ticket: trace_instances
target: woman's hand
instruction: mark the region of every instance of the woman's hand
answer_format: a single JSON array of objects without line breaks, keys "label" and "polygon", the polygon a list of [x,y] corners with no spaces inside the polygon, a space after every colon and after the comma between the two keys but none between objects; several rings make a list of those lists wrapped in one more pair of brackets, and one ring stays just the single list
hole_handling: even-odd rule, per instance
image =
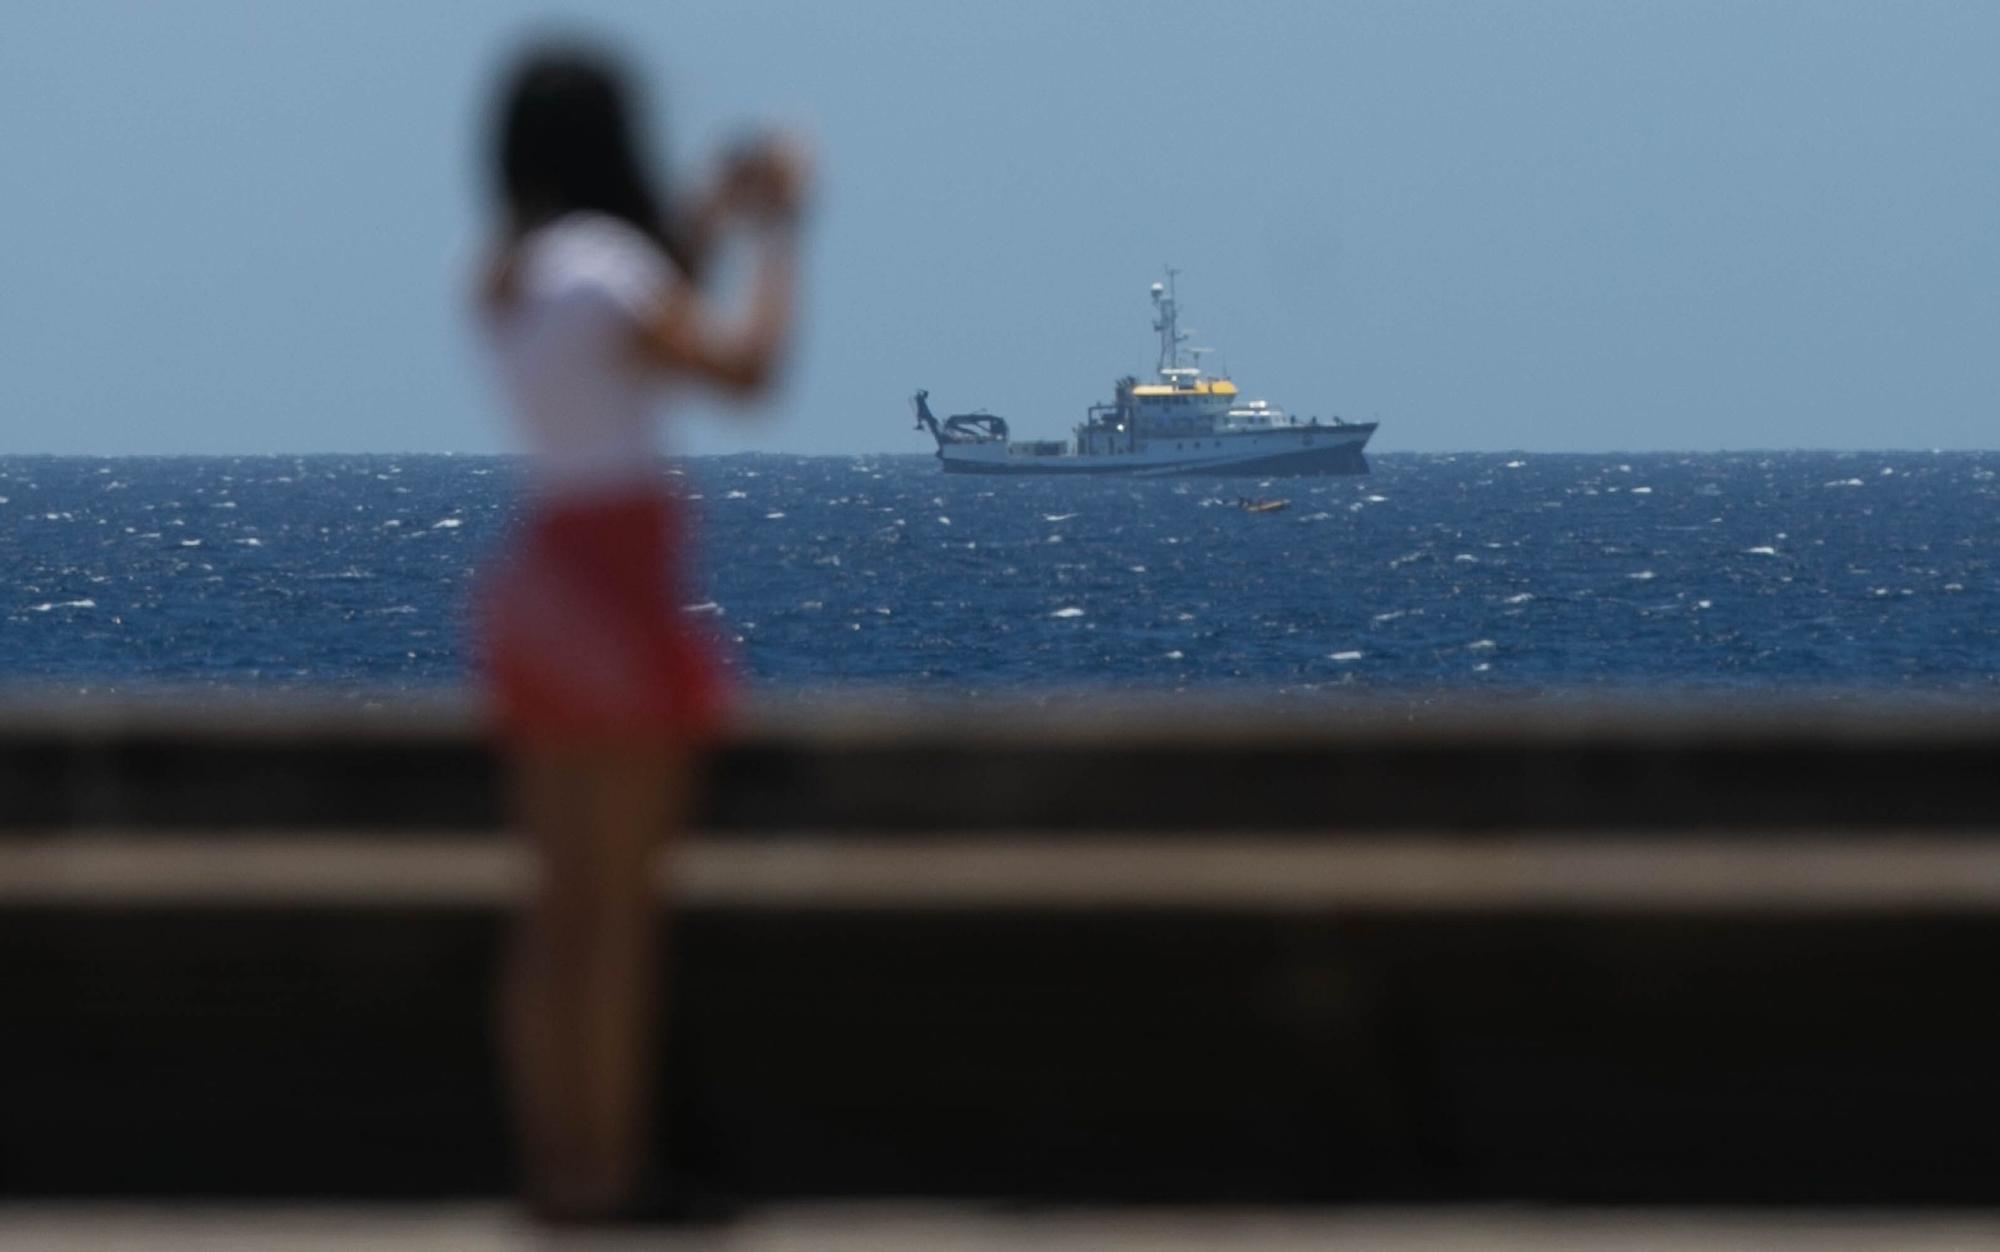
[{"label": "woman's hand", "polygon": [[738,147],[726,157],[720,175],[720,197],[728,208],[762,224],[789,224],[801,215],[811,179],[810,160],[802,144],[783,136],[769,136]]}]

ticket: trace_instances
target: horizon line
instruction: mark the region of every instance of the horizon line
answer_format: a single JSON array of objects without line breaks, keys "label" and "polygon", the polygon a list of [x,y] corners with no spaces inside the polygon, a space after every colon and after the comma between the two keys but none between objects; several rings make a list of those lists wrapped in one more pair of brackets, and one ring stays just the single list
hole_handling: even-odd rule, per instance
[{"label": "horizon line", "polygon": [[[1809,447],[1762,446],[1734,448],[1531,449],[1527,448],[1403,449],[1369,450],[1369,459],[1419,456],[1707,456],[1819,454],[1832,456],[1983,454],[2000,453],[2000,446],[1988,447]],[[360,457],[430,457],[459,459],[526,460],[528,453],[510,451],[402,450],[327,450],[307,451],[54,452],[50,451],[0,451],[0,460],[67,460],[180,459],[195,460]],[[656,459],[664,462],[720,460],[743,457],[814,459],[903,458],[937,459],[934,452],[908,451],[798,452],[747,449],[733,452],[661,453]]]}]

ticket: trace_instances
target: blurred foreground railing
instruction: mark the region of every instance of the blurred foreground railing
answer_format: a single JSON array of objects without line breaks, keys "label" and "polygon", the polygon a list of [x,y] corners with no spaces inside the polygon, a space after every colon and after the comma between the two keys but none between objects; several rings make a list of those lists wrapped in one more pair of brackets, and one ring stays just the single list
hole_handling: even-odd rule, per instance
[{"label": "blurred foreground railing", "polygon": [[[694,842],[662,876],[679,901],[663,1126],[679,1167],[751,1195],[845,1192],[1264,1200],[1457,1198],[1992,1201],[1991,1141],[2000,1108],[2000,1037],[1983,993],[2000,951],[2000,718],[1959,710],[1559,707],[1303,711],[1172,703],[1137,707],[793,708],[751,718],[718,758]],[[0,1193],[424,1194],[489,1192],[507,1184],[486,1027],[494,945],[526,868],[496,829],[492,762],[461,713],[432,707],[376,711],[50,704],[0,713]]]}]

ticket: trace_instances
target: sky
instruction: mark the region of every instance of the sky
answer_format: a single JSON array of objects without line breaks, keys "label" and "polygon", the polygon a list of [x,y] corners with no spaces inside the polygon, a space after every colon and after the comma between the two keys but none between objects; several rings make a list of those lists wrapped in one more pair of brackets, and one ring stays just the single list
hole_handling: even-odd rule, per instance
[{"label": "sky", "polygon": [[1309,3],[1046,2],[614,3],[9,0],[0,57],[0,453],[494,452],[509,442],[467,318],[465,294],[490,223],[481,147],[492,80],[512,49],[538,29],[582,30],[616,43],[647,77],[662,168],[691,183],[716,149],[757,127],[786,126],[810,139],[822,174],[810,217],[801,336],[782,393],[759,412],[685,399],[669,407],[670,442],[683,452],[925,453],[907,398],[927,386],[940,413],[989,408],[1025,437],[1061,437],[1121,374],[1153,367],[1148,285],[1178,266],[1184,325],[1246,391],[1303,414],[1380,420],[1373,451],[2000,447],[2000,3],[1817,0]]}]

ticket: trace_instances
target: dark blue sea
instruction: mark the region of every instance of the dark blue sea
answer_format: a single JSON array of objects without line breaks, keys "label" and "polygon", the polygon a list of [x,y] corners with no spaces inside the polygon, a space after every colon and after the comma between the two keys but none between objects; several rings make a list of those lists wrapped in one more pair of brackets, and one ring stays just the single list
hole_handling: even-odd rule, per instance
[{"label": "dark blue sea", "polygon": [[[745,682],[766,692],[888,686],[947,696],[1005,691],[1554,692],[1633,688],[1741,692],[1833,689],[1964,695],[2000,690],[2000,453],[1789,453],[1691,455],[1382,454],[1369,477],[1270,481],[993,480],[942,476],[931,457],[725,457],[684,462],[678,478],[699,519],[704,547],[687,608],[731,637]],[[464,604],[471,580],[514,518],[515,465],[505,460],[431,455],[213,458],[0,458],[0,685],[95,691],[204,688],[356,695],[451,689],[468,675]],[[1234,506],[1238,495],[1289,498],[1285,511],[1253,516]]]}]

